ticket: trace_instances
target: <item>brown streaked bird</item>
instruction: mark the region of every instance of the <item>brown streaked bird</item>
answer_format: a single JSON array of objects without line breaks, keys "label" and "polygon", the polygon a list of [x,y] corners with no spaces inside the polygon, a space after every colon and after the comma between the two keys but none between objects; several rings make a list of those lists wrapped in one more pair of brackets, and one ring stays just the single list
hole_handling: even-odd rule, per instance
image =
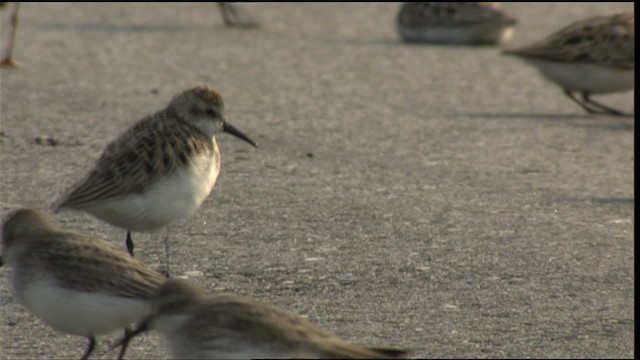
[{"label": "brown streaked bird", "polygon": [[396,17],[396,29],[402,40],[409,42],[418,42],[457,45],[473,45],[496,44],[508,41],[512,37],[517,20],[500,8],[501,4],[497,2],[408,2],[401,6]]},{"label": "brown streaked bird", "polygon": [[336,359],[397,358],[405,355],[406,351],[386,349],[379,349],[353,344],[314,325],[302,318],[251,298],[233,295],[209,295],[201,288],[185,280],[171,279],[164,283],[152,297],[152,313],[148,320],[127,335],[115,345],[126,344],[134,337],[150,329],[160,332],[167,340],[173,358],[206,359],[269,358],[332,358]]},{"label": "brown streaked bird", "polygon": [[[602,94],[627,91],[634,89],[635,59],[635,36],[633,11],[615,14],[594,16],[568,25],[538,42],[513,49],[504,50],[502,54],[515,56],[538,69],[543,77],[561,87],[565,95],[589,113],[604,114],[619,116],[633,116],[590,99],[592,94]],[[580,99],[575,95],[580,93]]]},{"label": "brown streaked bird", "polygon": [[[85,211],[102,220],[127,230],[126,246],[132,256],[134,247],[130,231],[151,231],[165,226],[172,222],[192,215],[207,197],[215,184],[220,168],[220,154],[215,138],[216,134],[225,133],[233,135],[255,146],[253,141],[225,120],[223,99],[212,86],[203,85],[190,88],[174,96],[167,107],[138,121],[115,140],[108,144],[88,175],[66,195],[53,206],[57,211],[71,209]],[[169,241],[165,232],[166,271],[169,272]]]},{"label": "brown streaked bird", "polygon": [[[82,359],[88,359],[96,344],[95,336],[125,328],[133,323],[144,319],[151,314],[150,297],[166,279],[159,273],[149,268],[123,251],[117,250],[104,241],[91,236],[61,229],[55,225],[50,217],[40,210],[24,208],[13,212],[5,217],[2,228],[2,253],[0,265],[5,264],[13,268],[10,279],[14,296],[30,312],[58,331],[88,338],[89,343]],[[126,347],[122,347],[120,356],[124,355]]]}]

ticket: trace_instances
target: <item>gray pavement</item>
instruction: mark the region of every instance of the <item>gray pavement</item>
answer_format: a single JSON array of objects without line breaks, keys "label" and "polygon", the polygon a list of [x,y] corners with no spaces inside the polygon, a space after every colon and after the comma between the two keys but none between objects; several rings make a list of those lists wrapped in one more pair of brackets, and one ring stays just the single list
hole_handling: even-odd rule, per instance
[{"label": "gray pavement", "polygon": [[[225,96],[228,120],[259,143],[257,151],[231,136],[218,136],[223,167],[214,191],[194,217],[171,226],[173,269],[212,291],[250,295],[298,314],[356,343],[410,349],[413,357],[634,357],[634,336],[634,119],[587,115],[533,69],[515,59],[500,56],[497,47],[445,47],[402,44],[393,30],[398,3],[288,4],[242,4],[262,22],[262,29],[225,29],[214,4],[23,4],[14,57],[23,68],[0,71],[0,215],[22,206],[46,208],[90,169],[103,147],[137,119],[164,106],[175,93],[202,81],[213,85]],[[87,340],[57,333],[26,312],[9,292],[8,269],[0,268],[0,358],[80,358]],[[528,43],[586,16],[628,9],[634,5],[615,3],[528,4],[510,3],[504,7],[520,20],[511,45]],[[56,217],[63,227],[95,234],[124,249],[124,232],[82,213],[65,213]],[[161,264],[164,250],[158,234],[135,234],[138,258],[153,266]],[[127,358],[168,357],[161,337],[151,334],[133,341]],[[633,93],[597,97],[625,111],[633,111]],[[116,357],[107,347],[119,334],[101,337],[93,358]]]}]

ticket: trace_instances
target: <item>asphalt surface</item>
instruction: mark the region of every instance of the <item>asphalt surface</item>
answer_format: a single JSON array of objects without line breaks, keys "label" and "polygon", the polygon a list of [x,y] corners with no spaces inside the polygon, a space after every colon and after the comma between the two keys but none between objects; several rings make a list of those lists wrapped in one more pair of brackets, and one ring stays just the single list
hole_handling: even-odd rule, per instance
[{"label": "asphalt surface", "polygon": [[[211,291],[250,295],[298,314],[356,343],[412,350],[412,357],[444,358],[463,357],[634,357],[634,119],[588,115],[530,67],[516,59],[500,56],[496,47],[451,47],[402,44],[393,30],[398,3],[288,4],[241,4],[262,23],[261,29],[225,29],[214,4],[22,4],[15,53],[21,69],[1,71],[0,208],[2,217],[19,206],[46,208],[89,170],[105,145],[138,119],[165,106],[174,94],[203,81],[216,87],[225,98],[228,121],[258,142],[258,150],[226,134],[218,137],[223,167],[214,191],[193,217],[170,226],[173,273],[188,276]],[[87,340],[58,333],[24,310],[9,291],[8,268],[0,268],[0,358],[80,358]],[[509,4],[504,7],[520,20],[510,46],[535,41],[573,21],[589,16],[633,8],[632,3]],[[93,234],[123,248],[125,232],[84,214],[70,212],[55,217],[63,227]],[[138,258],[156,267],[165,257],[159,234],[135,234]],[[152,333],[131,343],[127,358],[168,357],[162,338]],[[597,97],[601,102],[633,112],[633,92]],[[120,334],[100,337],[93,358],[113,358],[118,353],[107,348]]]}]

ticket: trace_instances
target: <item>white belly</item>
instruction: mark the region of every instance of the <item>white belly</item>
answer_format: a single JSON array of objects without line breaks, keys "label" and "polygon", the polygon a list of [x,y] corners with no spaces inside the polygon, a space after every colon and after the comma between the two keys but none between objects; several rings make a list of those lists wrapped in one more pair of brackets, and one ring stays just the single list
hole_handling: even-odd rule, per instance
[{"label": "white belly", "polygon": [[559,85],[564,89],[581,92],[586,92],[595,94],[602,93],[608,93],[626,91],[634,89],[634,70],[627,70],[605,67],[589,64],[575,64],[563,63],[527,58],[521,58],[537,68],[545,78]]},{"label": "white belly", "polygon": [[32,314],[40,318],[56,330],[69,334],[85,336],[102,334],[121,329],[135,322],[141,321],[151,313],[150,305],[147,301],[107,295],[102,293],[88,293],[62,288],[55,286],[53,280],[40,279],[30,284],[17,294],[20,301]]},{"label": "white belly", "polygon": [[185,169],[156,182],[141,194],[135,194],[105,201],[86,210],[95,216],[116,226],[133,231],[151,231],[167,225],[172,222],[191,216],[200,206],[210,193],[216,181],[219,171],[219,164],[211,157],[203,156],[196,160],[190,170]]},{"label": "white belly", "polygon": [[513,35],[514,26],[506,24],[495,23],[491,24],[482,24],[462,26],[457,27],[447,26],[421,28],[410,28],[403,26],[397,25],[397,30],[403,40],[410,42],[420,42],[450,44],[490,44],[501,43],[509,40]]}]

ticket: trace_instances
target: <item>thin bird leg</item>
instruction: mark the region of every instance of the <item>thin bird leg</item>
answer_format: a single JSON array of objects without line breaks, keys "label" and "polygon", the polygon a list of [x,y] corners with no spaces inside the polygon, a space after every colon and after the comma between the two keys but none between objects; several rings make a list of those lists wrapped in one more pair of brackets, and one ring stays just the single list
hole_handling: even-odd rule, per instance
[{"label": "thin bird leg", "polygon": [[93,335],[92,335],[90,336],[89,337],[89,343],[87,348],[84,354],[81,359],[82,360],[87,360],[95,347],[96,341]]},{"label": "thin bird leg", "polygon": [[564,92],[566,96],[567,96],[577,104],[580,106],[589,113],[594,114],[598,114],[602,112],[600,111],[599,111],[588,106],[577,98],[575,96],[572,92],[567,89],[563,89]]},{"label": "thin bird leg", "polygon": [[124,355],[124,348],[126,348],[128,344],[133,338],[142,333],[148,331],[148,325],[147,321],[142,322],[136,329],[132,330],[128,328],[125,328],[125,336],[112,345],[110,349],[113,349],[119,346],[123,347],[119,355],[118,360],[122,360]]},{"label": "thin bird leg", "polygon": [[586,93],[588,92],[585,92],[581,93],[583,100],[587,103],[597,107],[603,110],[605,112],[604,113],[616,116],[633,117],[633,114],[631,114],[625,113],[616,109],[614,109],[596,101],[590,98],[590,94]]},{"label": "thin bird leg", "polygon": [[125,327],[124,332],[124,337],[121,345],[121,349],[119,353],[118,359],[121,360],[123,359],[129,342],[131,339],[131,335],[132,331],[129,327]]},{"label": "thin bird leg", "polygon": [[14,60],[12,56],[16,31],[18,23],[18,12],[20,3],[16,2],[12,13],[10,16],[10,24],[11,28],[7,46],[6,54],[2,58],[0,61],[0,66],[5,67],[17,67],[17,64]]},{"label": "thin bird leg", "polygon": [[223,18],[224,22],[226,26],[233,26],[237,27],[250,28],[259,26],[259,22],[252,17],[246,10],[243,10],[228,2],[217,2],[219,10]]},{"label": "thin bird leg", "polygon": [[170,257],[169,242],[169,238],[168,234],[169,232],[168,226],[165,230],[164,242],[165,248],[165,253],[166,259],[165,270],[166,274],[165,274],[167,278],[170,278]]},{"label": "thin bird leg", "polygon": [[228,8],[230,4],[223,2],[217,2],[218,7],[221,14],[223,18],[224,24],[227,26],[232,26],[232,21],[228,12]]},{"label": "thin bird leg", "polygon": [[129,254],[133,257],[134,257],[134,243],[133,243],[130,231],[128,229],[127,233],[126,242],[126,246]]}]

